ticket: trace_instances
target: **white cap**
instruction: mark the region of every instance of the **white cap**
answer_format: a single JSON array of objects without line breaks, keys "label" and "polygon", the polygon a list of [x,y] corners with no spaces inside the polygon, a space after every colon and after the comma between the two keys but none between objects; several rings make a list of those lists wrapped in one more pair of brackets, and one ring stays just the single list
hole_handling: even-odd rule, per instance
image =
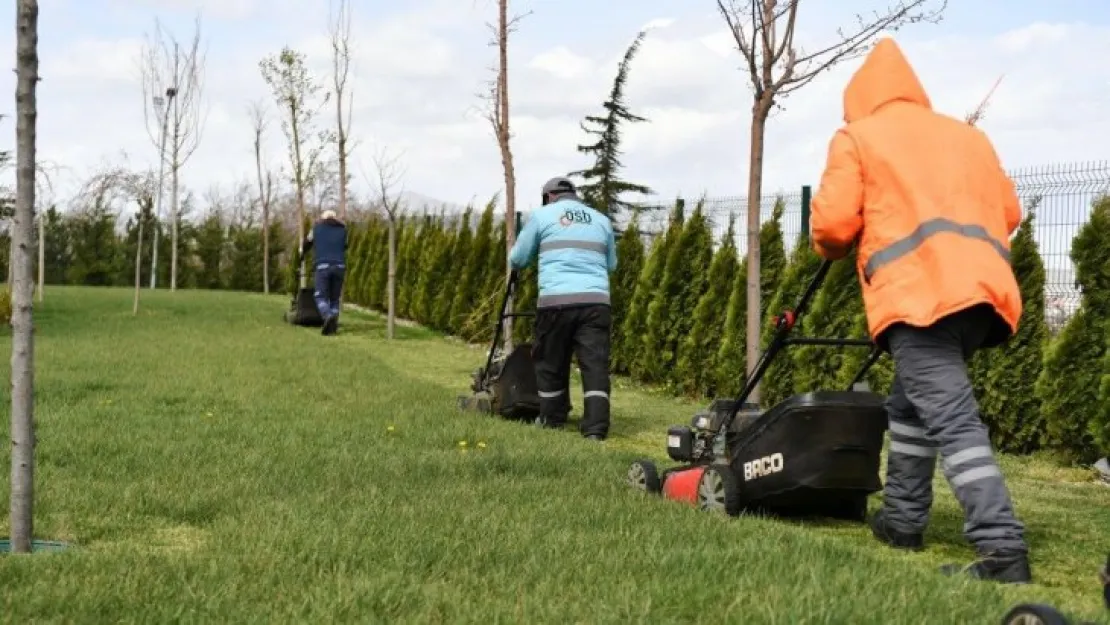
[{"label": "white cap", "polygon": [[336,212],[330,209],[326,209],[321,213],[321,218],[325,220],[330,219],[336,219]]}]

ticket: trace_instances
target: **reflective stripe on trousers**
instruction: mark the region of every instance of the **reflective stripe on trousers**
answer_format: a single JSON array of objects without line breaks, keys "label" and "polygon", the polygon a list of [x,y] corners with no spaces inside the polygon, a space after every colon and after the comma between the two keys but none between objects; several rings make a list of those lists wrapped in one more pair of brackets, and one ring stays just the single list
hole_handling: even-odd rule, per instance
[{"label": "reflective stripe on trousers", "polygon": [[896,372],[887,404],[891,440],[884,496],[884,512],[894,528],[906,532],[922,532],[927,524],[932,500],[931,483],[939,450],[945,478],[964,512],[964,535],[982,553],[1003,549],[1025,552],[1024,526],[1016,517],[1005,481],[992,452],[986,426],[982,423],[967,372],[966,361],[981,343],[989,328],[987,318],[974,310],[968,310],[942,319],[929,328],[915,328],[903,325],[895,325],[887,332]]}]

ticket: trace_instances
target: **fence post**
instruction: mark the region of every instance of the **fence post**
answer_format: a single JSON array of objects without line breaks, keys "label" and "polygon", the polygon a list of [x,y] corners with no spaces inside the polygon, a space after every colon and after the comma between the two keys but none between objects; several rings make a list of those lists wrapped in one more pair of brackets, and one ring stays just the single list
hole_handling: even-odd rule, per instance
[{"label": "fence post", "polygon": [[801,193],[801,229],[800,234],[808,240],[810,236],[810,213],[811,189],[811,185],[803,185]]}]

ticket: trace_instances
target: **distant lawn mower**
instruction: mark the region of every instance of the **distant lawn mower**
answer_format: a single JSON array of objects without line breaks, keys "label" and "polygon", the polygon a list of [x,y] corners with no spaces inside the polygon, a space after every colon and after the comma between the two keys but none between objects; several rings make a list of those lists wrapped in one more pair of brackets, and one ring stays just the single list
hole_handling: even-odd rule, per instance
[{"label": "distant lawn mower", "polygon": [[299,287],[305,274],[305,259],[303,255],[298,260],[297,278],[289,309],[283,315],[284,321],[294,325],[309,327],[321,327],[325,324],[316,304],[314,294],[314,286]]},{"label": "distant lawn mower", "polygon": [[[882,489],[879,473],[880,456],[887,424],[883,396],[869,391],[861,380],[883,353],[868,339],[788,338],[830,269],[831,261],[824,261],[794,308],[776,317],[774,337],[752,371],[737,399],[718,398],[705,410],[695,415],[690,426],[673,426],[668,430],[667,449],[669,457],[682,465],[660,472],[651,460],[642,459],[631,464],[626,477],[631,487],[735,517],[745,510],[785,517],[824,517],[865,522],[868,496]],[[818,391],[795,395],[761,413],[758,406],[745,402],[774,358],[788,345],[814,345],[834,347],[871,347],[871,353],[845,391]]]},{"label": "distant lawn mower", "polygon": [[485,366],[478,369],[472,374],[471,394],[458,396],[458,407],[462,410],[489,414],[516,421],[534,421],[539,413],[539,398],[532,352],[532,344],[528,342],[517,344],[507,354],[501,345],[503,329],[512,332],[512,321],[521,317],[533,317],[534,313],[509,313],[509,307],[518,279],[518,274],[514,269],[510,274],[497,319]]}]

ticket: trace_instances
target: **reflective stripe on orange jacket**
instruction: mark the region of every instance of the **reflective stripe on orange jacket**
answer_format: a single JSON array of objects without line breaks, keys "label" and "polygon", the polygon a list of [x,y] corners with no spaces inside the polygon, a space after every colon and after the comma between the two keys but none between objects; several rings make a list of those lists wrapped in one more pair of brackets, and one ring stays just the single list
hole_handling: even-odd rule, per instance
[{"label": "reflective stripe on orange jacket", "polygon": [[876,337],[894,322],[927,327],[942,317],[977,304],[992,304],[1012,334],[1016,329],[1023,305],[1009,259],[1009,237],[1019,224],[1022,215],[1016,192],[987,136],[964,121],[936,113],[916,75],[892,39],[880,40],[850,81],[844,93],[844,125],[832,138],[819,188],[811,203],[811,231],[815,250],[825,258],[841,258],[857,243],[858,268],[870,333]]}]

